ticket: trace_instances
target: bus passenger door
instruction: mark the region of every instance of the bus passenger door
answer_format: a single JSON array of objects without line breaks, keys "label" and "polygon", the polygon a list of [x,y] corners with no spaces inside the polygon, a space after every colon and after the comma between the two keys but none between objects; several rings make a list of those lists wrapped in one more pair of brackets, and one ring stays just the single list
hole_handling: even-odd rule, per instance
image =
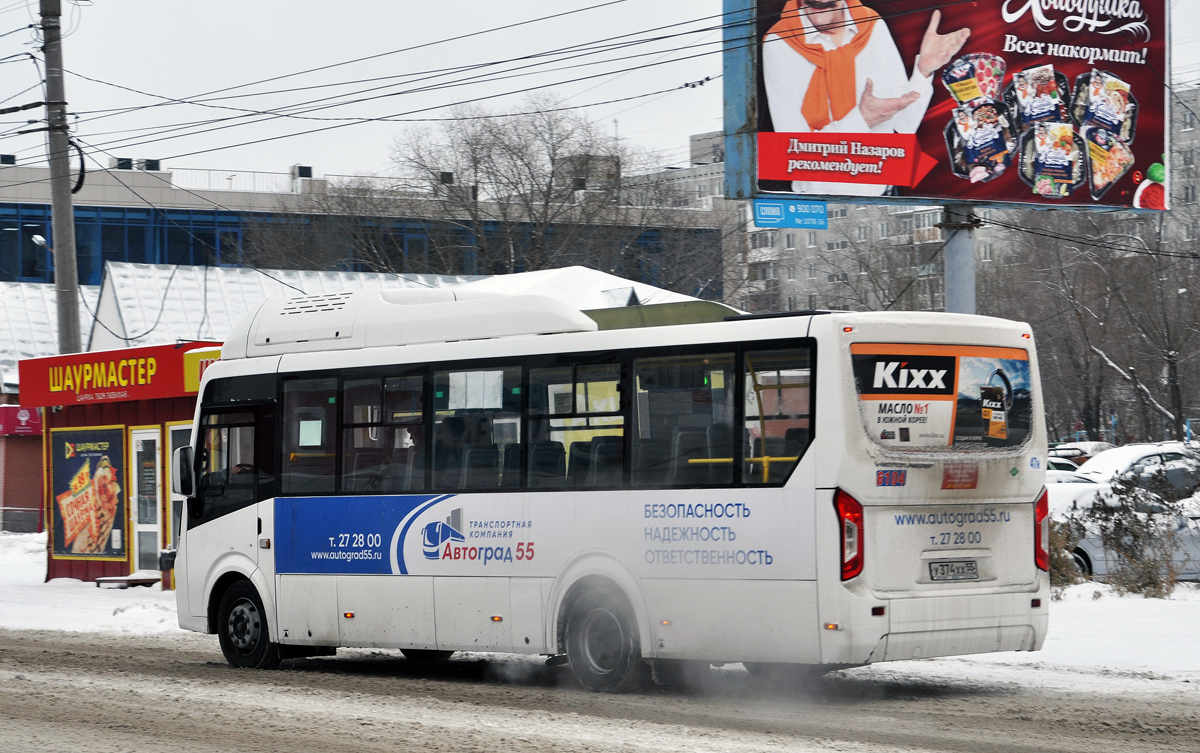
[{"label": "bus passenger door", "polygon": [[[269,453],[255,443],[264,439],[255,432],[261,412],[259,406],[243,406],[208,410],[202,414],[197,441],[196,495],[189,499],[185,515],[187,576],[189,611],[193,617],[206,616],[207,610],[205,587],[213,580],[215,573],[235,569],[251,574],[257,565],[259,526],[257,503],[263,490],[267,493],[274,481],[269,469]],[[260,460],[267,460],[267,467],[260,467]],[[259,434],[270,434],[265,428]]]}]

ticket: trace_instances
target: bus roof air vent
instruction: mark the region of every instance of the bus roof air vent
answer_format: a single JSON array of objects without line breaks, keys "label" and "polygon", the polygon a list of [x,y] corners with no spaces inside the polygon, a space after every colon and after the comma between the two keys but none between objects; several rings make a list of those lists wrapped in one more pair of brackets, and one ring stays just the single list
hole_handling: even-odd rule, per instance
[{"label": "bus roof air vent", "polygon": [[299,297],[288,299],[280,311],[280,315],[290,315],[339,310],[344,307],[352,293],[342,293]]},{"label": "bus roof air vent", "polygon": [[365,290],[316,296],[269,299],[235,326],[221,351],[224,359],[416,344],[597,330],[597,324],[591,318],[557,299],[535,295],[505,295],[447,289]]}]

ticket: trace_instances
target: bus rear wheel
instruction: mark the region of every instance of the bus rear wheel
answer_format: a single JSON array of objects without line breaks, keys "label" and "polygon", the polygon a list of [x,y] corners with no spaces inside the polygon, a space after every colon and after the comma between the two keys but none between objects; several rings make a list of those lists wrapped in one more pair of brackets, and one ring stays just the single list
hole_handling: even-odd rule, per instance
[{"label": "bus rear wheel", "polygon": [[585,591],[570,607],[566,622],[566,652],[572,674],[583,687],[594,692],[623,693],[638,689],[644,685],[649,675],[649,666],[641,657],[640,640],[632,607],[621,593],[607,589]]},{"label": "bus rear wheel", "polygon": [[218,613],[217,631],[222,651],[228,663],[233,667],[244,668],[270,669],[278,665],[281,657],[278,644],[271,642],[265,614],[261,599],[253,585],[247,581],[241,581],[231,586],[222,597]]}]

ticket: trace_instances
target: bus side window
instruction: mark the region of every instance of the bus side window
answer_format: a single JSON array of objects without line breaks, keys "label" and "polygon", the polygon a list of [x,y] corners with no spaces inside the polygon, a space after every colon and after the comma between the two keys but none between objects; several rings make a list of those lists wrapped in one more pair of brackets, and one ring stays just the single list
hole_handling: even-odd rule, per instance
[{"label": "bus side window", "polygon": [[424,461],[425,451],[423,412],[423,377],[419,375],[397,377],[358,379],[347,379],[343,385],[341,490],[346,492],[393,493],[423,489],[425,485]]},{"label": "bus side window", "polygon": [[619,363],[562,365],[530,370],[530,446],[528,462],[528,487],[533,488],[565,488],[620,487],[624,478],[625,430],[620,382],[622,369]]},{"label": "bus side window", "polygon": [[748,351],[745,355],[745,418],[743,432],[746,456],[743,479],[748,484],[779,484],[785,481],[812,441],[811,404],[811,358],[808,349],[770,351]]},{"label": "bus side window", "polygon": [[522,394],[521,390],[522,370],[519,366],[497,366],[492,368],[435,372],[433,380],[433,424],[431,476],[435,488],[472,490],[499,489],[508,469],[505,486],[512,486],[512,468],[519,468],[523,443],[520,434]]},{"label": "bus side window", "polygon": [[337,392],[337,379],[330,378],[292,380],[284,381],[283,388],[284,439],[281,461],[282,493],[287,494],[316,494],[334,492],[336,476],[336,439],[335,435]]},{"label": "bus side window", "polygon": [[734,353],[700,353],[638,359],[633,362],[637,401],[633,472],[635,485],[645,487],[669,486],[680,487],[727,485],[732,483],[735,458],[732,426],[734,415]]}]

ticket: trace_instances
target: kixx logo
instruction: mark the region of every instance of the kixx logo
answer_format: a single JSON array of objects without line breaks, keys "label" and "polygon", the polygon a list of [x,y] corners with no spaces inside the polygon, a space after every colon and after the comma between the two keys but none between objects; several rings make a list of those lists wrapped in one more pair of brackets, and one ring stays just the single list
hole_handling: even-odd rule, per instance
[{"label": "kixx logo", "polygon": [[873,389],[885,388],[943,390],[947,388],[944,380],[949,369],[925,369],[907,368],[908,361],[893,361],[887,362],[879,361],[875,365]]}]

